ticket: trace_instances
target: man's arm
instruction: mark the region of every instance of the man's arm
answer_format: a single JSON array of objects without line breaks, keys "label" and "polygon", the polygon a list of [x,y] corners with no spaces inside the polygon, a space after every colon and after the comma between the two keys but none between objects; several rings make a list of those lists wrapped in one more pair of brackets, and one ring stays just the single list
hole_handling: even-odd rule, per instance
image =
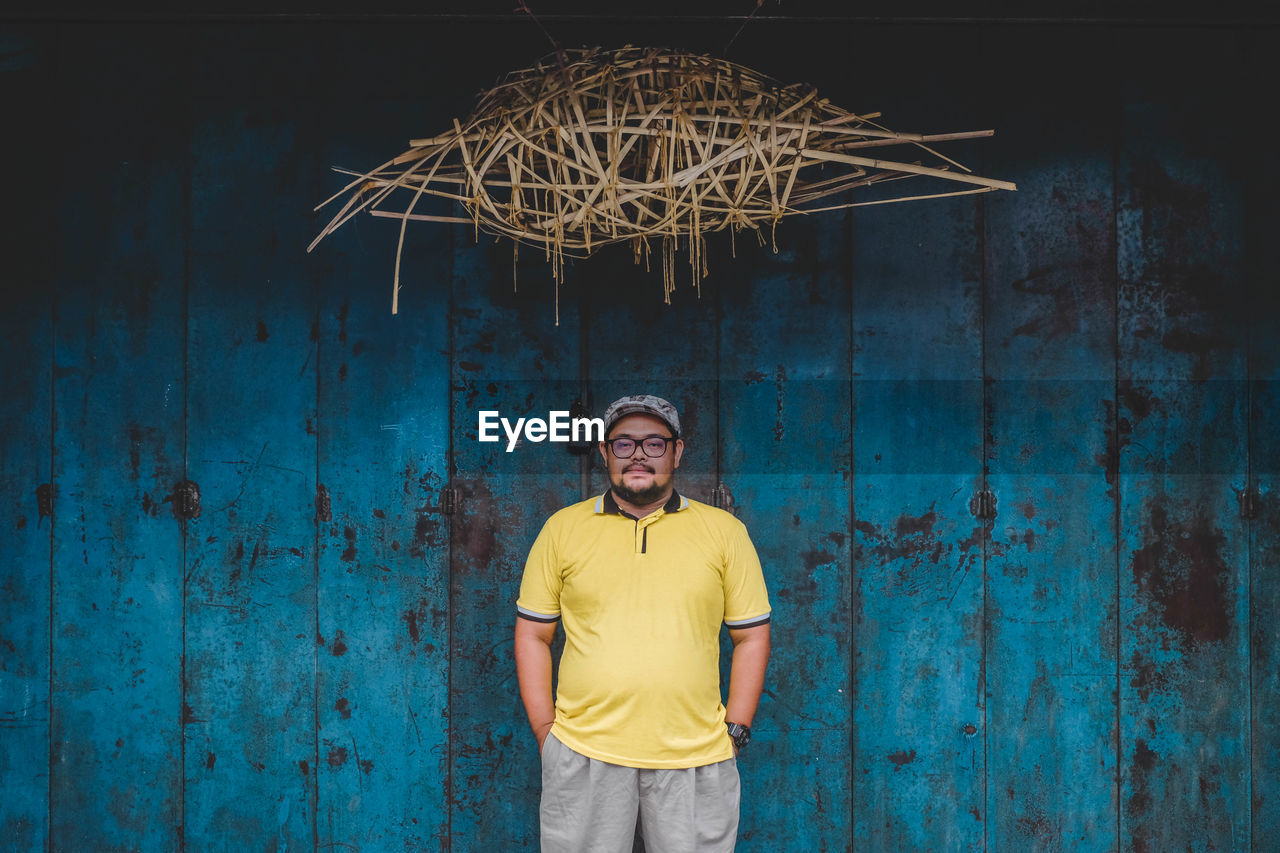
[{"label": "man's arm", "polygon": [[771,647],[770,640],[770,624],[738,629],[729,629],[730,638],[734,646],[731,666],[729,692],[726,708],[726,720],[750,727],[763,689],[764,679]]},{"label": "man's arm", "polygon": [[557,622],[539,622],[523,618],[516,618],[514,652],[521,698],[540,751],[554,721],[555,716],[552,680],[551,646],[555,633]]}]

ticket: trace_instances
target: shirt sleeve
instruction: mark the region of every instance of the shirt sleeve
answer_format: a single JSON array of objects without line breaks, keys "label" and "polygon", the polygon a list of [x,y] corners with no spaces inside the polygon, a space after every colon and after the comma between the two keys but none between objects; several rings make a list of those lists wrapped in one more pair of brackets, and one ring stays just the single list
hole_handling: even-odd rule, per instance
[{"label": "shirt sleeve", "polygon": [[528,554],[517,601],[517,616],[539,622],[554,622],[560,619],[560,597],[563,581],[555,546],[553,526],[550,518],[542,528]]},{"label": "shirt sleeve", "polygon": [[724,580],[725,606],[725,625],[730,628],[746,628],[766,624],[770,621],[771,611],[767,590],[760,561],[745,526],[740,522],[736,522],[728,539]]}]

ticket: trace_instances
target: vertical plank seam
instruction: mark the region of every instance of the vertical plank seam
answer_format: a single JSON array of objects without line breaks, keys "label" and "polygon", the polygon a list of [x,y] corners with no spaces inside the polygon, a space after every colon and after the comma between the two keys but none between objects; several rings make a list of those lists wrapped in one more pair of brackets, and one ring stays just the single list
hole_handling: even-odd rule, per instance
[{"label": "vertical plank seam", "polygon": [[[1245,289],[1245,356],[1246,426],[1244,500],[1251,511],[1244,513],[1245,545],[1246,593],[1248,597],[1244,643],[1248,670],[1246,712],[1248,724],[1246,733],[1248,765],[1245,775],[1248,846],[1251,851],[1254,847],[1253,806],[1253,777],[1255,720],[1253,695],[1255,674],[1253,650],[1254,594],[1253,578],[1254,520],[1260,508],[1253,505],[1254,487],[1252,467],[1254,434],[1253,373],[1252,341],[1254,324],[1253,297],[1257,283],[1253,274],[1252,249],[1256,244],[1256,239],[1250,239],[1250,233],[1256,233],[1256,226],[1251,225],[1243,239],[1245,257],[1244,268],[1248,284]],[[1253,217],[1248,215],[1256,198],[1256,188],[1244,203],[1248,220],[1253,223]],[[1238,54],[1248,55],[1246,47],[1242,47]],[[1261,492],[1258,488],[1257,494],[1261,505]]]},{"label": "vertical plank seam", "polygon": [[[982,590],[981,684],[979,698],[982,704],[983,722],[983,761],[982,778],[983,802],[982,809],[987,818],[982,823],[983,850],[989,850],[989,829],[992,818],[989,797],[990,708],[988,683],[989,639],[988,607],[989,601],[988,568],[991,526],[985,518],[979,520],[983,530],[982,543]],[[990,450],[989,434],[991,418],[987,376],[987,309],[989,292],[985,208],[985,198],[978,197],[977,207],[980,266],[979,332],[980,350],[981,410],[982,455],[981,488],[985,493],[989,487]]]},{"label": "vertical plank seam", "polygon": [[722,329],[724,321],[724,288],[716,286],[715,310],[714,387],[715,409],[715,456],[713,462],[714,473],[710,503],[715,503],[717,491],[722,480],[723,443],[724,439],[721,428],[721,379],[723,366],[721,357]]},{"label": "vertical plank seam", "polygon": [[57,279],[55,274],[49,308],[50,352],[50,417],[49,474],[51,495],[48,536],[49,542],[49,568],[48,641],[48,680],[47,723],[48,749],[46,850],[52,850],[55,749],[53,725],[54,713],[54,643],[55,607],[55,539],[54,532],[58,500],[55,481],[57,416],[56,411],[56,305],[58,296]]},{"label": "vertical plank seam", "polygon": [[[454,542],[461,500],[459,494],[454,501],[454,511],[449,517],[449,533],[446,555],[447,641],[445,698],[446,716],[445,727],[446,753],[443,853],[451,852],[453,839],[452,824],[454,805],[454,789],[453,664],[455,648],[454,636],[455,615],[453,581]],[[454,409],[456,346],[455,333],[457,318],[455,298],[456,285],[455,250],[455,237],[458,225],[447,230],[449,269],[449,286],[448,305],[446,314],[448,365],[445,391],[448,416],[447,463],[444,489],[454,490],[457,473],[456,454],[454,443],[455,416]]]},{"label": "vertical plank seam", "polygon": [[[54,638],[55,612],[54,584],[55,572],[55,524],[57,516],[56,454],[57,411],[56,400],[57,306],[59,277],[56,271],[59,267],[55,265],[52,277],[48,316],[50,349],[50,396],[49,401],[50,421],[48,474],[50,487],[49,550],[48,658],[47,738],[48,751],[45,850],[52,851],[53,823],[55,748],[53,723],[54,717]],[[65,28],[60,24],[55,27],[53,55],[54,73],[61,83],[63,34]],[[69,143],[64,141],[63,148],[69,147]],[[71,136],[64,133],[64,140]]]},{"label": "vertical plank seam", "polygon": [[[1254,297],[1259,284],[1255,271],[1255,251],[1258,244],[1256,219],[1251,214],[1258,199],[1258,187],[1265,184],[1255,184],[1244,202],[1246,219],[1251,223],[1243,237],[1245,258],[1244,267],[1247,280],[1245,342],[1246,431],[1244,499],[1252,511],[1245,513],[1246,589],[1248,600],[1244,641],[1248,670],[1246,715],[1248,722],[1247,733],[1246,808],[1248,824],[1248,849],[1253,851],[1255,838],[1253,796],[1255,727],[1254,696],[1255,677],[1253,632],[1255,600],[1254,593],[1254,560],[1255,520],[1261,509],[1261,488],[1255,488],[1252,464],[1254,453],[1254,367],[1252,342],[1255,320],[1254,303],[1263,301]],[[1247,71],[1254,63],[1250,48],[1256,41],[1242,38],[1245,44],[1241,46],[1236,55],[1246,57],[1244,64]],[[1259,503],[1253,503],[1255,494]]]},{"label": "vertical plank seam", "polygon": [[[193,159],[194,125],[193,99],[188,98],[184,115],[186,134],[183,162],[182,193],[182,226],[183,238],[182,261],[182,312],[183,334],[182,375],[182,479],[190,480],[189,461],[189,403],[190,317],[192,211],[193,197],[192,186],[194,178]],[[179,783],[179,853],[186,853],[186,740],[185,736],[187,697],[187,613],[189,568],[188,543],[188,522],[183,518],[180,523],[182,572],[182,595],[180,680],[178,713],[180,750]],[[186,51],[185,74],[189,93],[194,87],[194,76],[192,66],[192,51]]]},{"label": "vertical plank seam", "polygon": [[[589,418],[592,410],[589,392],[590,386],[590,356],[589,345],[590,287],[579,287],[579,399]],[[578,455],[579,483],[579,500],[586,500],[590,495],[590,467],[593,460],[589,441],[586,451]]]},{"label": "vertical plank seam", "polygon": [[858,611],[858,590],[854,569],[856,547],[855,536],[856,506],[855,471],[856,449],[855,407],[856,289],[854,285],[855,219],[851,209],[845,208],[846,228],[845,279],[849,294],[849,367],[848,371],[849,409],[848,437],[849,441],[848,509],[847,532],[849,546],[848,559],[850,640],[848,667],[848,733],[850,761],[848,765],[846,789],[850,796],[850,822],[847,828],[848,850],[852,851],[857,815],[857,793],[855,789],[857,754],[855,716],[857,704],[857,673],[856,622]]},{"label": "vertical plank seam", "polygon": [[[320,507],[314,504],[312,515],[313,537],[313,634],[311,641],[313,656],[313,740],[312,767],[305,781],[311,827],[313,850],[319,851],[320,772],[321,720],[320,646],[321,628],[321,545],[322,541]],[[315,375],[314,419],[315,467],[312,493],[314,500],[319,500],[322,469],[322,420],[321,416],[324,372],[323,348],[324,335],[321,323],[321,309],[326,288],[321,286],[321,277],[313,277],[313,336]],[[332,115],[332,107],[327,105],[309,113],[313,122],[323,117],[327,126]],[[317,185],[321,185],[325,169],[314,158],[309,165],[318,173]],[[329,284],[333,284],[333,274],[323,277]],[[326,499],[329,506],[330,523],[332,519],[332,502]]]},{"label": "vertical plank seam", "polygon": [[[1253,794],[1252,790],[1255,722],[1253,693],[1255,676],[1252,629],[1254,618],[1253,554],[1255,510],[1252,505],[1254,492],[1252,466],[1253,446],[1253,400],[1252,339],[1253,319],[1251,311],[1246,311],[1245,349],[1246,353],[1246,434],[1244,499],[1250,507],[1250,511],[1245,513],[1246,591],[1248,598],[1244,643],[1248,669],[1246,712],[1248,721],[1246,753],[1249,757],[1249,766],[1245,775],[1246,797],[1246,814],[1248,821],[1249,850],[1253,850]],[[1247,293],[1252,296],[1251,286]]]},{"label": "vertical plank seam", "polygon": [[[306,782],[311,814],[311,826],[313,850],[319,850],[318,826],[320,761],[319,757],[321,733],[320,702],[319,646],[317,639],[321,636],[320,613],[320,584],[321,580],[320,555],[320,528],[319,507],[312,513],[313,539],[313,635],[311,643],[313,654],[313,757],[314,778],[309,772]],[[321,411],[323,364],[323,336],[320,325],[320,287],[317,279],[313,286],[314,300],[313,327],[316,331],[315,340],[315,398],[314,402],[315,446],[314,493],[318,499],[321,480]]]},{"label": "vertical plank seam", "polygon": [[1111,237],[1113,316],[1113,401],[1111,423],[1110,463],[1113,471],[1112,496],[1112,524],[1115,576],[1115,635],[1114,739],[1115,761],[1114,784],[1115,814],[1115,849],[1121,849],[1122,828],[1123,768],[1122,741],[1122,677],[1121,670],[1122,650],[1121,525],[1122,485],[1120,436],[1119,432],[1121,335],[1120,326],[1120,277],[1119,210],[1120,198],[1119,161],[1124,125],[1124,100],[1118,96],[1112,106],[1114,118],[1111,139],[1112,195]]}]

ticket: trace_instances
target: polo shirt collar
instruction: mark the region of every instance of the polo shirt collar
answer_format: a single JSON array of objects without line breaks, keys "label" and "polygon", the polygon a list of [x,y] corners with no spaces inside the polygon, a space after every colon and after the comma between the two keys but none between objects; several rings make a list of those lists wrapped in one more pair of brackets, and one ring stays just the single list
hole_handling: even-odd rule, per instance
[{"label": "polo shirt collar", "polygon": [[[596,499],[595,508],[595,514],[617,514],[632,517],[618,506],[610,488],[600,497]],[[679,494],[677,490],[673,489],[671,496],[662,508],[664,513],[675,513],[689,505],[688,499]]]}]

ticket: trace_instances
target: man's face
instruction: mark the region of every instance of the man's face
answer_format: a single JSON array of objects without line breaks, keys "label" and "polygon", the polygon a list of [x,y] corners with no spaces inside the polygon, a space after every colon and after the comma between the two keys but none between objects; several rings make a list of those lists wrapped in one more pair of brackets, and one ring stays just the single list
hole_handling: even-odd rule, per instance
[{"label": "man's face", "polygon": [[652,504],[665,496],[671,488],[674,470],[678,468],[684,445],[681,439],[666,443],[666,450],[661,456],[649,457],[641,445],[643,439],[653,436],[672,437],[672,430],[660,419],[645,414],[631,414],[617,421],[607,438],[633,438],[637,444],[634,455],[629,458],[617,458],[607,444],[601,442],[599,449],[605,461],[613,490],[617,496],[637,506]]}]

